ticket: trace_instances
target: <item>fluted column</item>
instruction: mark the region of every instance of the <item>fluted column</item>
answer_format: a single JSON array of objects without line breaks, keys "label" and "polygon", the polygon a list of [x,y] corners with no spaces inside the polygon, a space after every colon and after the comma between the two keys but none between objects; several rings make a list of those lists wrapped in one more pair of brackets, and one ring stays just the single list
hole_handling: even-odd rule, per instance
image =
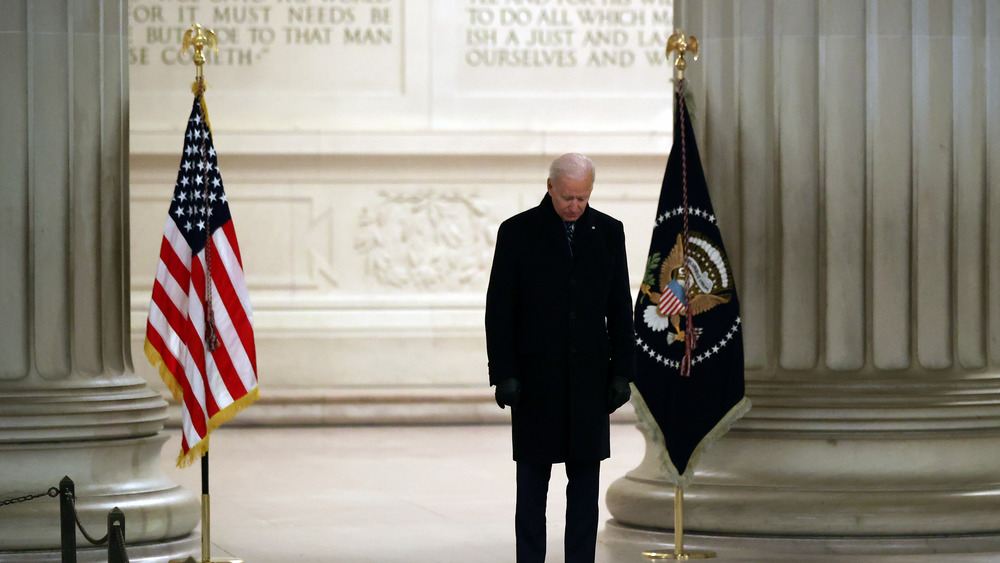
[{"label": "fluted column", "polygon": [[[160,471],[159,456],[164,440],[165,402],[133,373],[129,352],[128,281],[128,93],[125,1],[27,0],[0,2],[0,82],[2,135],[0,139],[0,320],[0,498],[45,491],[67,474],[75,481],[79,518],[96,538],[104,535],[108,511],[116,505],[124,511],[130,556],[155,561],[197,551],[197,538],[190,538],[199,518],[197,498],[168,480]],[[0,508],[0,559],[7,561],[57,560],[60,541],[58,500],[45,498]],[[105,548],[81,553],[80,561],[107,559]],[[80,548],[89,546],[79,535]]]},{"label": "fluted column", "polygon": [[[686,496],[685,520],[688,533],[722,537],[793,538],[823,551],[843,541],[877,550],[963,550],[960,539],[931,545],[945,536],[980,535],[979,542],[1000,538],[1000,322],[1000,4],[985,0],[923,1],[899,0],[681,0],[678,25],[701,40],[701,59],[687,70],[697,100],[695,122],[712,195],[740,285],[744,319],[748,389],[754,410],[704,456]],[[642,528],[661,530],[658,540],[671,541],[673,487],[660,476],[648,442],[647,459],[609,490],[609,506],[615,519],[607,538],[622,539]]]}]

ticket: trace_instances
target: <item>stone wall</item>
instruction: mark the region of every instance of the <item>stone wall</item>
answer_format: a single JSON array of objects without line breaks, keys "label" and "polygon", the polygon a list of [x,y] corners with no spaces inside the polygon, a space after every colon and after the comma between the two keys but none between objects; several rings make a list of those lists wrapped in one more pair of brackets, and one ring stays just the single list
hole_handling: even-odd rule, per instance
[{"label": "stone wall", "polygon": [[592,205],[626,222],[631,273],[642,271],[669,142],[672,72],[663,54],[673,15],[670,0],[462,0],[406,2],[400,0],[132,1],[130,5],[132,339],[137,371],[153,382],[157,377],[142,359],[143,330],[162,227],[176,172],[194,72],[190,56],[180,55],[182,34],[194,21],[215,30],[220,46],[206,64],[207,100],[220,166],[234,215],[254,307],[262,401],[237,419],[248,423],[503,420],[487,388],[483,308],[496,228],[505,217],[535,204],[543,196],[548,162],[567,151],[590,153],[599,169]]}]

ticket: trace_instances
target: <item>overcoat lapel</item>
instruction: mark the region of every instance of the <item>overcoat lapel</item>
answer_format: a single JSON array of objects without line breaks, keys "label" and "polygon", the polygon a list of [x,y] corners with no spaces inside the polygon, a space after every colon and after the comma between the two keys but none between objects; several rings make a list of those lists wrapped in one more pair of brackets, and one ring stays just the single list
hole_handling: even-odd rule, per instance
[{"label": "overcoat lapel", "polygon": [[576,225],[574,230],[573,249],[573,255],[574,259],[578,259],[587,255],[593,250],[594,236],[595,235],[593,217],[589,205],[584,211],[580,218],[576,221]]},{"label": "overcoat lapel", "polygon": [[547,193],[543,199],[540,205],[542,209],[542,230],[547,240],[547,244],[552,248],[556,250],[556,254],[565,261],[573,260],[564,224],[562,220],[558,215],[555,210],[550,197]]}]

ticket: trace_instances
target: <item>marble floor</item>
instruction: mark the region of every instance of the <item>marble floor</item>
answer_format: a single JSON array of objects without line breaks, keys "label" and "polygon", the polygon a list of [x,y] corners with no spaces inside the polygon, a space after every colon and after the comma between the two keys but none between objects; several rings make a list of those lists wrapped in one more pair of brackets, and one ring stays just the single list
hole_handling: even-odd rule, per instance
[{"label": "marble floor", "polygon": [[[457,563],[513,563],[514,464],[510,458],[509,426],[501,425],[472,426],[273,428],[222,428],[211,435],[212,556],[239,557],[250,563],[305,562],[370,563],[379,562]],[[741,553],[738,541],[720,552],[716,561],[864,561],[888,563],[944,561],[958,563],[1000,562],[1000,554],[880,556],[764,556]],[[644,454],[644,439],[631,423],[612,425],[612,458],[602,463],[602,490],[637,465]],[[561,562],[565,474],[554,468],[549,500],[549,563]],[[200,472],[196,466],[182,470],[172,466],[180,440],[175,429],[163,450],[162,463],[171,478],[191,490],[200,492]],[[647,561],[635,547],[600,542],[598,546],[598,563],[639,563]],[[602,530],[610,517],[602,502]]]}]

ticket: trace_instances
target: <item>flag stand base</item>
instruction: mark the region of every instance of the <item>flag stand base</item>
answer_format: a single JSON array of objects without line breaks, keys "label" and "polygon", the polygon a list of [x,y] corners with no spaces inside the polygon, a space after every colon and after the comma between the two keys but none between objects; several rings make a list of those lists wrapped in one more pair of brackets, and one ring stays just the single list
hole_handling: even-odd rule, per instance
[{"label": "flag stand base", "polygon": [[196,560],[192,555],[182,560],[178,559],[170,560],[169,563],[244,563],[243,559],[235,558],[218,558],[210,556],[210,496],[207,492],[207,485],[208,457],[207,452],[202,456],[203,482],[202,507],[202,559]]},{"label": "flag stand base", "polygon": [[643,555],[649,559],[654,560],[682,560],[705,559],[716,558],[716,553],[709,551],[688,551],[679,553],[669,552],[643,552]]},{"label": "flag stand base", "polygon": [[671,552],[663,552],[647,551],[642,554],[647,558],[653,560],[679,560],[708,559],[717,557],[714,552],[697,550],[695,551],[685,551],[683,547],[683,489],[675,486],[674,509],[674,550]]},{"label": "flag stand base", "polygon": [[183,560],[179,559],[173,559],[168,562],[171,563],[244,563],[243,559],[223,558],[213,558],[202,560],[198,560],[191,556]]}]

